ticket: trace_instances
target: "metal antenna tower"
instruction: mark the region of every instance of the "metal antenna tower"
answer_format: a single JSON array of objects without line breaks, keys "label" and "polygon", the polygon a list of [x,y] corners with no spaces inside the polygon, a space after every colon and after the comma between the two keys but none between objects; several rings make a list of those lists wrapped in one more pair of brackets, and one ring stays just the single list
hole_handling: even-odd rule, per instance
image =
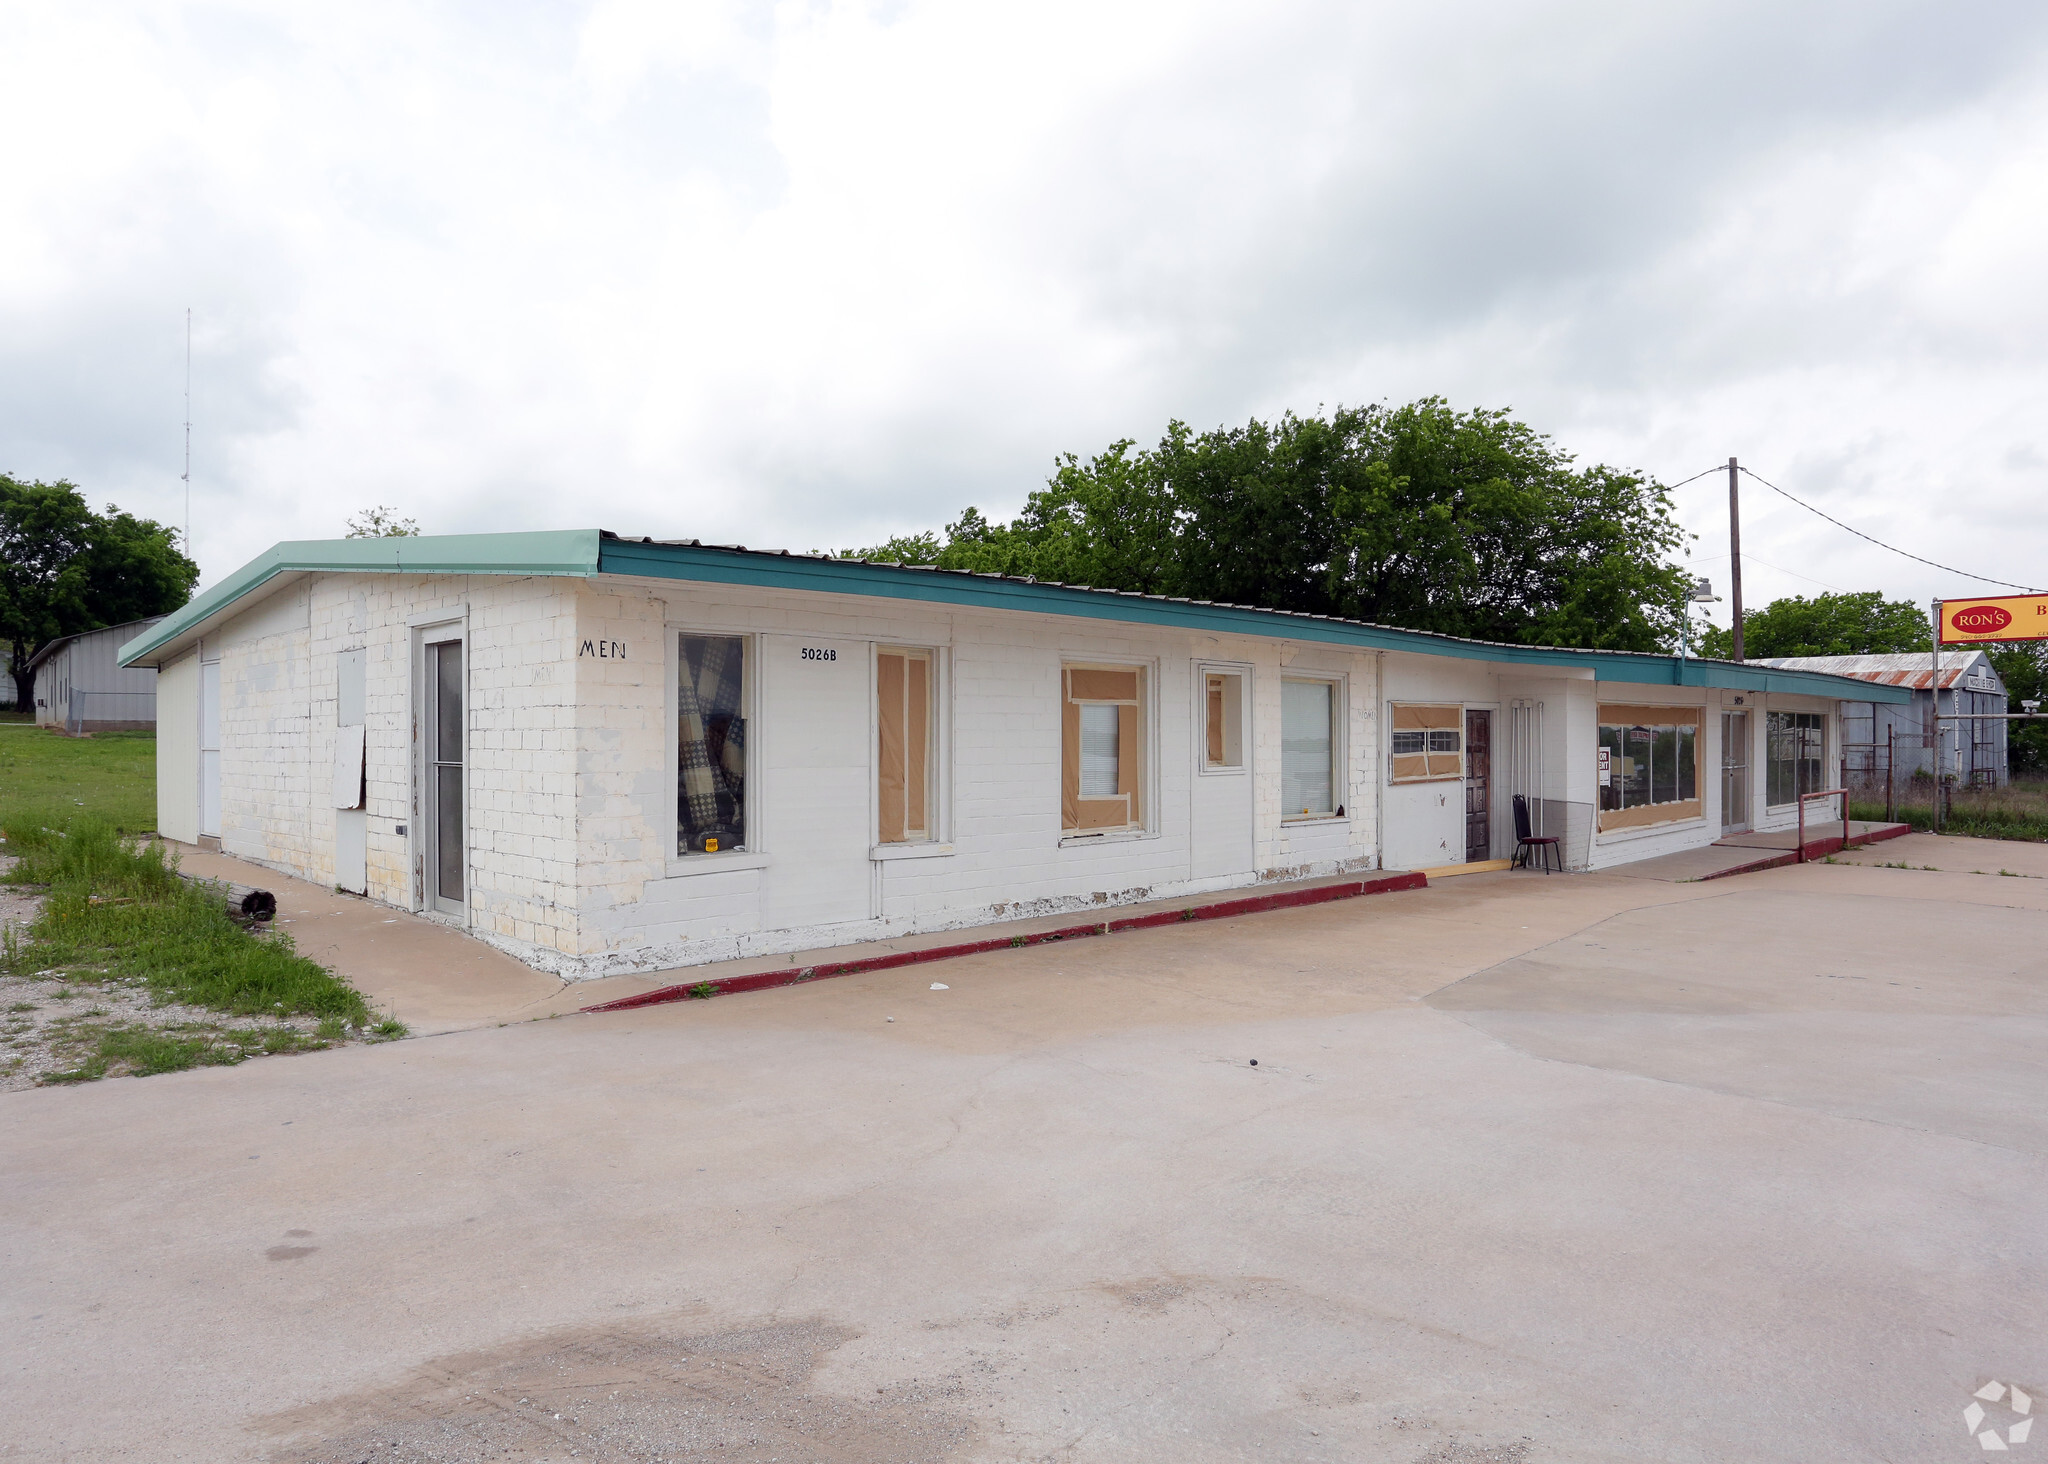
[{"label": "metal antenna tower", "polygon": [[191,531],[190,461],[191,431],[191,364],[192,310],[187,308],[187,342],[185,380],[184,467],[182,478],[184,486],[184,552],[188,557],[192,554]]}]

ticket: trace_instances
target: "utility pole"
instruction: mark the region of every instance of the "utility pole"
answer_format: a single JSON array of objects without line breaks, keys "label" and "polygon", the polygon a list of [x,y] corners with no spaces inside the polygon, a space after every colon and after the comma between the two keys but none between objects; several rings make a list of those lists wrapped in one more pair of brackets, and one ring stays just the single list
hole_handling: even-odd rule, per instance
[{"label": "utility pole", "polygon": [[1732,614],[1732,659],[1738,662],[1745,660],[1744,648],[1742,580],[1739,507],[1739,467],[1737,457],[1731,456],[1728,461],[1728,473],[1731,550],[1730,554]]}]

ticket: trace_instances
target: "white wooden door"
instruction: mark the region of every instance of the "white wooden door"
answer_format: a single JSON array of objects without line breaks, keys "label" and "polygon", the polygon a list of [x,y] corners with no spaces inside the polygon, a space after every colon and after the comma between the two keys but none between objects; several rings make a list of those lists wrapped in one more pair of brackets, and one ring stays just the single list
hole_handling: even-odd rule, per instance
[{"label": "white wooden door", "polygon": [[217,661],[200,663],[199,728],[199,833],[218,838],[221,831],[221,664]]},{"label": "white wooden door", "polygon": [[338,889],[358,893],[367,892],[367,817],[365,805],[365,650],[356,648],[341,651],[337,658],[337,726],[333,797],[335,809],[334,881]]},{"label": "white wooden door", "polygon": [[1254,866],[1254,795],[1251,762],[1251,667],[1243,665],[1198,663],[1194,668],[1193,767],[1190,816],[1190,876],[1196,880],[1250,875]]}]

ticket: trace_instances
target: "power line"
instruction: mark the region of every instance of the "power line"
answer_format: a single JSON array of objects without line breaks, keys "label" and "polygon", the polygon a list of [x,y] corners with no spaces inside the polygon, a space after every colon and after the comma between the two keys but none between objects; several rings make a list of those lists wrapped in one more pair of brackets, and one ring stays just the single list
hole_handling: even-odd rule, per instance
[{"label": "power line", "polygon": [[[1836,593],[1850,593],[1829,582],[1820,581],[1804,574],[1790,570],[1745,551],[1743,555],[1744,562],[1768,568]],[[1731,557],[1726,553],[1713,555],[1694,555],[1688,557],[1687,564],[1706,564],[1726,560]]]},{"label": "power line", "polygon": [[1666,485],[1661,485],[1666,491],[1670,491],[1713,473],[1724,471],[1724,466],[1719,463],[1705,470],[1679,482]]},{"label": "power line", "polygon": [[1888,544],[1825,513],[1744,467],[1740,471],[1790,501],[1832,524],[1878,547],[1948,573],[1960,575],[1967,579],[2008,587],[2034,594],[2033,588],[1993,577],[1978,575],[1950,566],[1943,565]]}]

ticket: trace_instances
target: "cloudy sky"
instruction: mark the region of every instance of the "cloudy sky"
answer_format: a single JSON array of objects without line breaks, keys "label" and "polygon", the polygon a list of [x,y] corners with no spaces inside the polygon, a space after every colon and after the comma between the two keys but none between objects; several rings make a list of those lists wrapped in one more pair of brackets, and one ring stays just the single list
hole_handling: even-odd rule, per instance
[{"label": "cloudy sky", "polygon": [[[352,510],[389,503],[433,532],[580,525],[796,549],[850,545],[945,521],[966,504],[1012,512],[1062,453],[1317,405],[1444,395],[1460,406],[1507,406],[1578,454],[1681,480],[1730,456],[1860,528],[1976,576],[2048,582],[2048,6],[2032,3],[1320,3],[644,3],[112,4],[0,0],[0,472],[77,481],[95,501],[180,520],[185,309],[194,311],[192,537],[209,583],[279,538],[335,536]],[[1746,597],[1869,587],[1918,598],[1987,588],[1871,549],[1750,483],[1745,503]],[[1700,573],[1727,580],[1725,476],[1678,489]]]}]

